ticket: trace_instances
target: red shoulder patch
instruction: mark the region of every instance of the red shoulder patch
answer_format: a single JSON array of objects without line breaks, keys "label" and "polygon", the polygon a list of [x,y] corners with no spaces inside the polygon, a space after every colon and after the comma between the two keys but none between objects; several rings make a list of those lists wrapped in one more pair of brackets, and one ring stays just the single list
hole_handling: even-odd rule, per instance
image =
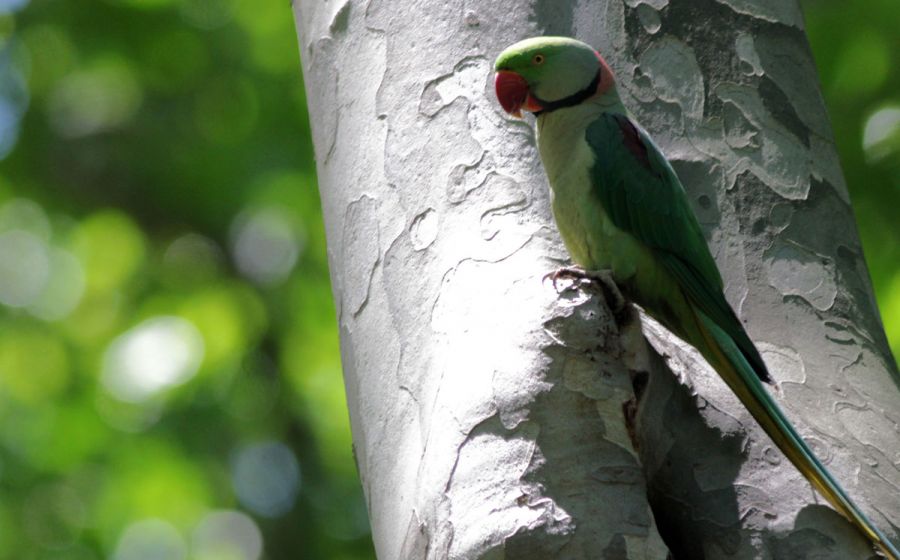
[{"label": "red shoulder patch", "polygon": [[615,120],[623,136],[624,145],[646,169],[652,170],[648,155],[648,150],[642,139],[638,130],[628,117],[621,115],[616,115]]}]

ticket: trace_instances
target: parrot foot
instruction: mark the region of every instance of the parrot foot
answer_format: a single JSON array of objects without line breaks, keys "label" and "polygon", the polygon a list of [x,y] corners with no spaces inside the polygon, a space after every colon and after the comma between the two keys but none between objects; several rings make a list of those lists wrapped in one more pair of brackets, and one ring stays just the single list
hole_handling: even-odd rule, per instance
[{"label": "parrot foot", "polygon": [[[560,279],[564,279],[586,281],[600,289],[608,305],[619,323],[628,317],[627,301],[614,281],[611,270],[596,270],[588,271],[576,266],[562,267],[545,275],[544,280],[550,280],[555,290],[560,293],[557,283]],[[574,283],[565,289],[575,289],[579,287],[578,283]]]}]

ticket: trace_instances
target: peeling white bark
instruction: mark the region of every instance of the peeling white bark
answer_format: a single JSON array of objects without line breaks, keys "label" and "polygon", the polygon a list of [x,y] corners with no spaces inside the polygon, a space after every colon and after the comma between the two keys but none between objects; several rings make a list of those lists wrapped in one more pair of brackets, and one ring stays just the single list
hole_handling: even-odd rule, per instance
[{"label": "peeling white bark", "polygon": [[839,480],[889,536],[900,523],[900,397],[896,370],[882,332],[797,7],[793,0],[555,0],[370,0],[305,0],[295,6],[319,174],[355,447],[379,558],[548,558],[663,559],[668,554],[657,533],[657,524],[677,558],[865,558],[869,549],[848,524],[826,506],[758,429],[716,376],[693,353],[648,322],[644,329],[677,378],[655,356],[649,359],[650,380],[641,397],[637,432],[643,469],[629,438],[623,409],[647,376],[628,371],[620,335],[601,299],[568,292],[560,297],[540,278],[566,258],[549,216],[546,184],[529,124],[506,119],[490,93],[491,61],[505,46],[539,33],[573,35],[601,49],[619,76],[625,101],[662,146],[684,181],[727,281],[727,292],[782,386],[784,408]]}]

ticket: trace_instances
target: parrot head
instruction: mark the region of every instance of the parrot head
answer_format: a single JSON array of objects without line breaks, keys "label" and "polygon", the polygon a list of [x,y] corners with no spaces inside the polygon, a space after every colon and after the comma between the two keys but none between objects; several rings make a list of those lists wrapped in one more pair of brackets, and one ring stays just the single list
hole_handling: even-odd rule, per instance
[{"label": "parrot head", "polygon": [[518,42],[504,50],[495,61],[495,88],[497,97],[504,111],[519,118],[524,110],[536,113],[577,104],[588,98],[615,92],[614,76],[600,54],[588,45],[577,40],[565,37],[537,37]]}]

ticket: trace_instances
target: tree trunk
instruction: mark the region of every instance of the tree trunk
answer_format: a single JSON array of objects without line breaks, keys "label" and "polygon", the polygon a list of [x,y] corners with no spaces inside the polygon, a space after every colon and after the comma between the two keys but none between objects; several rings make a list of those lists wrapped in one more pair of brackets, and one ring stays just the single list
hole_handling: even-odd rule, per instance
[{"label": "tree trunk", "polygon": [[573,35],[599,48],[616,71],[626,104],[659,142],[685,184],[727,283],[727,293],[782,387],[781,404],[821,458],[874,522],[891,535],[900,523],[900,398],[897,369],[884,338],[795,0],[614,0],[586,1],[460,0],[304,1],[295,5],[340,328],[344,372],[356,454],[379,558],[480,558],[665,559],[670,548],[675,558],[866,558],[870,549],[847,522],[831,510],[766,438],[715,374],[687,347],[646,319],[643,330],[658,353],[644,353],[633,328],[618,328],[602,298],[570,289],[559,295],[542,277],[567,259],[549,215],[547,189],[530,124],[506,118],[491,94],[492,60],[505,46],[530,35]]}]

